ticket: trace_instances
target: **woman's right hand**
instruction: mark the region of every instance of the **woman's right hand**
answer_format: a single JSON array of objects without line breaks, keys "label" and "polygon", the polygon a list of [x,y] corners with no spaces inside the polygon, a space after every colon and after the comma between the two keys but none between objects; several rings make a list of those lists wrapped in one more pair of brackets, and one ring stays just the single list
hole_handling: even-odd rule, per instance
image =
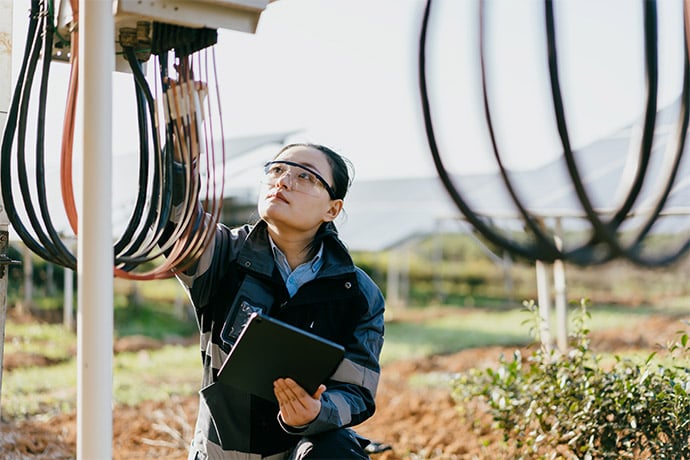
[{"label": "woman's right hand", "polygon": [[280,415],[284,423],[293,427],[301,427],[306,425],[313,421],[319,414],[321,407],[321,396],[326,389],[326,385],[320,385],[313,395],[308,394],[302,387],[293,380],[289,378],[281,378],[274,381],[274,391],[280,407]]}]

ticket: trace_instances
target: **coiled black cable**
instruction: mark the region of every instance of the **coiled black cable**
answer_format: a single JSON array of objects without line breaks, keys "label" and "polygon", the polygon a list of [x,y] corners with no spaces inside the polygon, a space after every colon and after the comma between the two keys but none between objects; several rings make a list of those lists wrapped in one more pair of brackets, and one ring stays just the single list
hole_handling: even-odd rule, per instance
[{"label": "coiled black cable", "polygon": [[[32,0],[24,55],[18,76],[18,83],[13,95],[2,140],[0,164],[0,177],[3,201],[11,225],[29,249],[47,261],[76,269],[76,258],[63,245],[48,218],[46,235],[33,207],[25,165],[26,126],[29,101],[34,77],[44,42],[42,38],[43,34],[50,35],[52,24],[52,17],[44,1]],[[12,189],[12,154],[15,135],[17,139],[17,170],[22,199],[32,228],[39,241],[36,240],[21,220],[14,199]],[[39,205],[44,216],[47,208],[45,201],[45,190],[40,182],[45,182],[44,177],[36,176],[39,186]],[[44,139],[39,133],[37,156],[38,174],[44,174],[42,152]],[[44,65],[42,86],[47,86],[47,67]],[[45,109],[45,93],[42,93],[40,105]]]},{"label": "coiled black cable", "polygon": [[[156,103],[133,47],[123,46],[124,52],[132,70],[137,109],[139,148],[138,190],[133,210],[123,232],[114,244],[115,275],[123,275],[146,263],[171,252],[180,256],[176,262],[196,257],[208,241],[209,231],[193,233],[200,182],[193,176],[191,153],[183,157],[185,170],[181,196],[182,218],[176,223],[170,223],[173,204],[173,150],[178,149],[183,152],[199,151],[197,143],[201,135],[194,115],[187,113],[184,120],[167,122],[163,129],[165,141],[161,147]],[[67,249],[53,223],[48,205],[45,175],[45,140],[48,82],[52,60],[53,36],[55,30],[52,0],[32,0],[26,44],[18,79],[9,109],[0,152],[0,181],[2,197],[10,223],[30,250],[49,262],[76,269],[76,256]],[[33,87],[37,74],[40,75],[37,110],[35,183],[36,197],[32,196],[27,163],[27,124]],[[172,276],[173,264],[166,262],[161,268],[141,275],[140,280]],[[13,189],[13,164],[16,170],[22,208],[28,219],[28,227],[22,220]],[[192,74],[190,69],[180,75],[186,79]],[[70,180],[71,166],[62,180]],[[167,51],[162,59],[167,67]],[[70,145],[66,150],[71,155]],[[37,197],[38,207],[33,201]],[[39,62],[43,60],[39,72]],[[204,36],[210,36],[207,30]]]},{"label": "coiled black cable", "polygon": [[530,260],[548,260],[552,255],[543,246],[532,244],[527,245],[519,244],[495,231],[472,209],[456,188],[442,160],[435,135],[431,113],[426,76],[426,42],[432,2],[427,0],[424,12],[420,37],[418,66],[421,101],[427,139],[436,170],[443,185],[458,208],[474,228],[491,243],[503,248],[515,255]]},{"label": "coiled black cable", "polygon": [[[35,176],[37,195],[42,220],[51,242],[50,246],[59,259],[65,264],[76,266],[76,256],[65,246],[52,221],[48,207],[46,190],[45,159],[45,142],[48,87],[52,57],[54,32],[52,10],[48,5],[42,29],[43,39],[41,82],[39,87],[38,108],[37,112],[36,169]],[[25,195],[25,204],[26,198],[30,195]],[[27,208],[32,207],[27,204]]]},{"label": "coiled black cable", "polygon": [[[476,211],[470,207],[455,186],[444,166],[435,138],[427,89],[425,63],[426,38],[432,1],[427,0],[421,29],[419,59],[420,90],[427,138],[434,163],[442,183],[460,211],[475,229],[490,242],[521,258],[546,261],[567,260],[580,265],[600,264],[616,258],[625,258],[642,266],[662,266],[675,262],[690,249],[690,240],[670,253],[655,257],[642,256],[642,248],[645,238],[661,215],[677,175],[685,144],[689,115],[688,99],[690,95],[690,67],[688,60],[687,41],[684,47],[685,53],[684,80],[673,155],[663,186],[654,198],[654,203],[644,222],[634,236],[631,245],[624,245],[619,234],[622,225],[628,218],[640,194],[650,162],[657,109],[658,79],[657,22],[656,1],[643,1],[646,87],[646,101],[637,172],[622,203],[613,213],[610,220],[604,221],[594,209],[581,178],[570,142],[559,78],[553,1],[544,0],[544,14],[550,87],[557,127],[564,153],[563,157],[576,194],[592,227],[592,233],[588,241],[578,247],[562,249],[554,244],[538,219],[526,209],[513,185],[501,159],[493,127],[486,80],[485,55],[485,19],[484,5],[480,2],[480,32],[479,36],[484,112],[496,162],[502,179],[517,210],[535,242],[531,244],[520,244],[486,224]],[[684,24],[685,35],[689,34],[688,25]]]},{"label": "coiled black cable", "polygon": [[[151,253],[163,232],[170,215],[172,196],[172,164],[165,149],[161,148],[157,132],[158,126],[156,122],[155,103],[149,87],[133,48],[123,47],[126,58],[130,65],[133,75],[137,100],[137,110],[139,126],[140,152],[139,192],[133,213],[126,230],[116,245],[117,249],[115,263],[121,269],[128,271],[145,262],[151,261],[160,256],[161,252]],[[151,131],[154,165],[151,187],[148,194],[148,136],[149,122]],[[148,212],[143,220],[144,208],[148,204]],[[149,243],[143,244],[148,237]],[[139,232],[135,235],[137,228]]]},{"label": "coiled black cable", "polygon": [[526,226],[536,238],[537,244],[536,248],[541,258],[545,258],[549,260],[555,260],[561,257],[561,250],[556,247],[553,236],[546,235],[542,229],[542,225],[527,210],[518,196],[515,188],[503,163],[499,150],[492,119],[487,82],[487,72],[485,59],[486,55],[486,21],[485,2],[479,2],[479,38],[481,79],[484,114],[495,160],[503,181],[512,200]]}]

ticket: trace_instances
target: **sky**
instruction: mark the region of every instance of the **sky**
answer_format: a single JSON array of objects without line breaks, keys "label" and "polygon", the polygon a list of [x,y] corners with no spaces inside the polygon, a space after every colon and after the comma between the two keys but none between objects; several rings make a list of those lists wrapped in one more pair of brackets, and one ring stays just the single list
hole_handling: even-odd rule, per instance
[{"label": "sky", "polygon": [[[434,175],[421,109],[418,75],[419,37],[425,0],[274,0],[264,9],[255,34],[221,29],[215,50],[226,134],[232,137],[280,131],[300,131],[295,138],[330,145],[353,161],[359,179],[371,179]],[[576,147],[585,145],[639,119],[644,101],[644,87],[641,1],[619,0],[555,0],[561,81],[571,137]],[[542,1],[484,0],[487,10],[487,69],[490,101],[501,154],[511,169],[530,169],[560,155],[549,94]],[[427,73],[435,130],[444,159],[454,171],[471,173],[495,170],[495,162],[488,139],[481,98],[477,34],[478,0],[433,0],[427,51]],[[682,65],[681,0],[659,1],[660,107],[678,98]],[[114,80],[114,156],[136,152],[135,129],[129,75],[116,72]],[[63,102],[68,65],[56,64],[53,71],[51,93],[58,108]],[[15,50],[21,51],[29,0],[15,1]],[[55,126],[61,125],[61,110],[54,110]]]},{"label": "sky", "polygon": [[[226,125],[232,133],[260,132],[272,129],[301,129],[305,139],[331,145],[353,160],[361,179],[435,175],[423,126],[418,81],[419,39],[424,0],[277,0],[265,9],[255,35],[222,30],[218,46]],[[580,147],[638,120],[645,100],[641,3],[628,0],[560,0],[555,2],[562,84],[571,136],[575,145]],[[491,102],[501,149],[510,168],[528,170],[560,155],[548,87],[542,1],[486,0],[488,40],[487,67]],[[473,0],[434,0],[427,46],[429,87],[436,132],[444,159],[459,172],[485,172],[495,169],[482,108],[477,35],[478,2]],[[659,6],[660,107],[678,98],[682,65],[681,1],[662,1]]]},{"label": "sky", "polygon": [[[418,80],[419,39],[425,0],[274,0],[261,15],[255,34],[221,29],[215,50],[225,132],[230,138],[284,131],[297,131],[290,141],[307,141],[325,144],[345,155],[355,164],[356,181],[436,176],[425,134]],[[620,0],[555,0],[561,82],[573,146],[583,146],[640,120],[644,99],[642,1]],[[549,93],[542,1],[484,0],[487,8],[487,69],[490,101],[501,155],[511,169],[530,169],[561,156]],[[478,43],[478,0],[433,0],[427,47],[427,74],[435,130],[442,156],[450,171],[467,173],[489,172],[496,169],[481,103]],[[682,2],[678,0],[659,1],[660,108],[679,96],[682,65]],[[113,162],[126,172],[138,148],[130,74],[118,73],[114,75]],[[55,160],[47,172],[56,174],[68,65],[57,63],[52,68],[48,124],[55,142],[48,142],[48,152]],[[14,66],[15,75],[23,46],[29,0],[15,1]],[[257,166],[273,154],[278,147],[272,145],[258,151]]]}]

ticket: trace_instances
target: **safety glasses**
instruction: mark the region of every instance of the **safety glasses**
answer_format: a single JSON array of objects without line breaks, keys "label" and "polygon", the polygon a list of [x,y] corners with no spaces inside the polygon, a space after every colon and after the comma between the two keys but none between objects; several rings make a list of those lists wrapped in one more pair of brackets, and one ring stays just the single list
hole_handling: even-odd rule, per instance
[{"label": "safety glasses", "polygon": [[332,199],[336,199],[335,193],[331,187],[324,178],[315,171],[310,168],[295,162],[280,160],[267,162],[264,166],[264,182],[268,185],[274,185],[281,178],[286,175],[290,177],[291,184],[291,188],[296,191],[309,194],[317,193],[319,188],[324,188]]}]

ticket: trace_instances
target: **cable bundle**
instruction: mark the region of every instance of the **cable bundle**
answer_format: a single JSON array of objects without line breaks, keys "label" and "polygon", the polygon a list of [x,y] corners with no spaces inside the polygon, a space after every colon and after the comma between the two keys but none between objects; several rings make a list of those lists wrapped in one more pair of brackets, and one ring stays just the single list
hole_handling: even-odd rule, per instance
[{"label": "cable bundle", "polygon": [[[45,120],[47,92],[47,81],[50,69],[53,41],[52,13],[44,1],[32,0],[29,21],[26,45],[15,91],[12,98],[2,142],[2,156],[0,160],[0,181],[2,185],[2,197],[8,217],[13,227],[27,247],[42,258],[57,264],[76,269],[76,257],[65,245],[53,224],[48,208],[45,186]],[[37,139],[35,149],[35,160],[36,164],[35,179],[37,207],[31,194],[26,163],[27,146],[26,129],[33,82],[37,71],[42,54],[43,60],[40,72],[41,82],[38,99]],[[17,176],[21,192],[21,206],[25,210],[34,236],[20,219],[12,191],[12,154],[16,136],[16,154]],[[35,213],[38,207],[40,214]]]},{"label": "cable bundle", "polygon": [[[222,123],[209,115],[220,112],[217,83],[212,86],[205,82],[216,81],[213,50],[191,48],[187,42],[157,52],[160,85],[152,92],[141,65],[151,54],[150,24],[141,21],[135,29],[121,30],[120,41],[124,56],[131,67],[136,101],[139,138],[138,192],[131,215],[124,231],[114,243],[114,274],[119,277],[142,280],[171,277],[173,270],[183,270],[195,261],[210,241],[222,208],[223,182],[216,184],[216,177],[224,178],[224,153],[216,159],[213,140],[215,135],[223,136]],[[24,243],[35,253],[50,262],[75,269],[76,257],[64,244],[52,222],[45,195],[44,144],[46,99],[54,32],[52,1],[33,0],[25,53],[3,138],[0,171],[3,198],[10,221]],[[78,234],[78,220],[72,184],[72,156],[78,81],[78,33],[74,30],[71,39],[71,68],[61,147],[61,182],[64,208],[74,235]],[[34,79],[41,56],[43,61],[39,93],[35,176],[39,216],[29,187],[26,160],[26,122]],[[29,219],[31,232],[20,218],[12,189],[12,156],[16,144],[16,166],[23,208]],[[136,271],[143,264],[157,260],[165,255],[165,259],[153,269]],[[196,43],[216,43],[205,28]],[[78,23],[78,0],[71,0],[74,22]],[[197,210],[199,198],[206,204],[207,215]],[[168,55],[173,48],[176,52],[169,70]],[[195,34],[193,29],[181,35],[188,41]],[[216,163],[221,163],[223,171],[216,173]],[[198,171],[205,171],[205,177],[200,181]]]},{"label": "cable bundle", "polygon": [[621,229],[630,216],[641,190],[649,168],[656,120],[658,83],[657,16],[656,1],[643,1],[645,51],[646,97],[643,131],[639,147],[639,158],[637,172],[622,202],[607,221],[595,210],[581,177],[570,141],[559,76],[553,1],[544,0],[544,19],[548,57],[549,80],[557,128],[564,154],[563,158],[578,199],[591,226],[591,234],[585,243],[572,248],[562,248],[553,234],[548,234],[541,218],[529,212],[518,194],[502,161],[495,136],[488,94],[485,61],[486,22],[485,1],[479,4],[481,78],[485,118],[494,154],[503,182],[530,237],[530,241],[522,243],[498,230],[477,212],[458,191],[443,163],[436,140],[432,119],[426,79],[426,40],[432,0],[427,0],[421,32],[419,55],[420,90],[427,138],[435,165],[444,186],[460,211],[476,230],[491,243],[522,259],[548,261],[567,260],[580,265],[600,264],[616,258],[625,258],[639,265],[652,267],[671,264],[686,254],[690,248],[690,239],[665,255],[657,256],[643,255],[643,244],[664,208],[677,175],[684,149],[689,117],[690,69],[688,62],[688,42],[690,38],[688,3],[684,1],[685,61],[680,113],[676,125],[676,137],[665,157],[665,183],[653,198],[651,209],[628,243],[623,243]]}]

